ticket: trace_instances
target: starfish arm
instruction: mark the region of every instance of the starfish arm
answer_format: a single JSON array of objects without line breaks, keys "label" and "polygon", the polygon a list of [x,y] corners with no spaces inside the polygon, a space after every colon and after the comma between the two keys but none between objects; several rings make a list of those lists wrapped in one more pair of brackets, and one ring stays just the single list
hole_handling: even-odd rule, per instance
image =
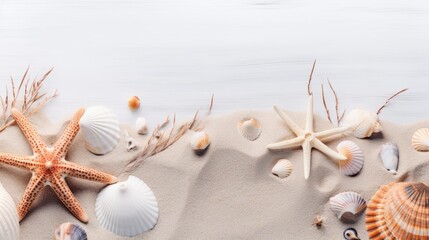
[{"label": "starfish arm", "polygon": [[24,156],[14,155],[6,153],[0,153],[0,163],[4,163],[5,164],[23,169],[30,170],[34,170],[36,166],[37,168],[38,163],[33,161],[33,157],[28,156]]},{"label": "starfish arm", "polygon": [[62,177],[58,175],[53,175],[52,180],[51,187],[58,197],[67,208],[76,218],[85,223],[88,222],[88,217],[86,213],[80,205],[77,200],[74,196],[63,177]]},{"label": "starfish arm", "polygon": [[278,114],[286,123],[291,130],[298,136],[305,134],[304,133],[304,132],[292,119],[277,106],[273,106],[273,107]]},{"label": "starfish arm", "polygon": [[64,132],[54,145],[54,156],[58,157],[59,158],[63,156],[68,150],[78,132],[80,128],[79,123],[80,119],[83,115],[85,111],[82,107],[75,114],[72,118],[70,122]]},{"label": "starfish arm", "polygon": [[313,97],[312,93],[309,97],[307,108],[306,122],[305,131],[307,133],[313,132]]},{"label": "starfish arm", "polygon": [[342,134],[349,130],[349,127],[337,127],[339,128],[335,128],[327,130],[321,132],[315,133],[315,136],[318,138],[326,138],[337,135]]},{"label": "starfish arm", "polygon": [[30,209],[34,201],[40,192],[45,186],[43,175],[37,175],[33,174],[33,175],[25,190],[24,194],[17,208],[19,217],[19,221],[21,221],[26,215]]},{"label": "starfish arm", "polygon": [[40,154],[43,153],[46,146],[42,139],[38,134],[34,128],[32,126],[26,117],[18,110],[14,108],[11,111],[12,115],[20,129],[27,139],[28,142],[33,151]]},{"label": "starfish arm", "polygon": [[346,160],[347,158],[341,154],[333,150],[327,146],[322,142],[318,139],[314,139],[312,143],[313,143],[313,147],[317,149],[332,159],[337,160]]},{"label": "starfish arm", "polygon": [[304,176],[306,180],[309,178],[311,166],[311,151],[312,147],[309,141],[304,141],[302,145],[303,151],[304,172]]},{"label": "starfish arm", "polygon": [[270,149],[274,150],[279,149],[287,149],[296,147],[300,146],[303,142],[305,137],[301,136],[299,137],[298,137],[291,139],[267,145],[267,148]]},{"label": "starfish arm", "polygon": [[73,163],[67,162],[65,161],[58,165],[58,166],[63,169],[62,172],[65,175],[79,178],[104,183],[110,184],[115,183],[117,182],[117,178],[114,176],[94,169]]}]

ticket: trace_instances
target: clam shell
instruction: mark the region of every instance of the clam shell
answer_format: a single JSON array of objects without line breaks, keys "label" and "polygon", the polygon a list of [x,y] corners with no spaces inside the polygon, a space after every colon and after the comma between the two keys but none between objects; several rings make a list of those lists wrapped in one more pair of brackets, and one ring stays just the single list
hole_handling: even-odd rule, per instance
[{"label": "clam shell", "polygon": [[365,138],[369,137],[374,133],[382,131],[382,128],[378,120],[378,115],[367,110],[363,109],[355,109],[350,112],[344,119],[344,125],[350,127],[352,132],[355,137],[360,138]]},{"label": "clam shell", "polygon": [[362,151],[357,144],[351,141],[342,141],[337,145],[337,149],[340,154],[344,155],[348,159],[344,160],[340,160],[339,163],[339,168],[340,172],[348,176],[353,176],[359,173],[361,170],[364,164],[364,156]]},{"label": "clam shell", "polygon": [[118,121],[114,114],[107,108],[99,106],[94,107],[89,107],[85,112],[80,121],[80,127],[82,131],[85,141],[85,145],[88,150],[95,154],[105,154],[111,151],[118,145],[120,138],[120,130]]},{"label": "clam shell", "polygon": [[143,135],[147,134],[148,132],[148,128],[147,123],[145,118],[141,117],[140,117],[138,118],[137,118],[136,122],[135,126],[136,124],[137,133]]},{"label": "clam shell", "polygon": [[429,151],[429,128],[421,128],[414,133],[412,137],[412,144],[415,150],[424,152]]},{"label": "clam shell", "polygon": [[292,172],[293,166],[291,162],[289,160],[285,159],[279,159],[272,169],[272,174],[282,179],[288,177]]},{"label": "clam shell", "polygon": [[422,183],[399,182],[401,183],[394,182],[387,185],[382,186],[370,200],[366,214],[366,228],[369,238],[378,240],[385,239],[399,240],[404,239],[429,239],[429,187]]},{"label": "clam shell", "polygon": [[190,141],[192,149],[196,151],[204,151],[210,144],[211,143],[209,135],[207,133],[200,131],[199,132],[195,132]]},{"label": "clam shell", "polygon": [[329,199],[331,209],[340,220],[344,222],[355,222],[360,214],[365,210],[366,206],[366,202],[364,198],[359,194],[355,192],[342,192],[333,197]]},{"label": "clam shell", "polygon": [[151,190],[143,181],[136,177],[130,176],[128,180],[111,185],[108,186],[99,193],[96,202],[96,209],[95,209],[97,220],[102,227],[120,236],[132,237],[152,229],[156,224],[158,220],[159,214],[158,204],[156,198]]},{"label": "clam shell", "polygon": [[20,230],[18,212],[17,214],[16,206],[12,198],[9,194],[4,188],[0,182],[0,239],[15,240],[19,240],[19,232]]},{"label": "clam shell", "polygon": [[385,168],[390,172],[394,174],[398,173],[397,172],[398,165],[399,159],[399,151],[397,145],[393,143],[386,143],[382,145],[380,152],[380,156],[384,165]]},{"label": "clam shell", "polygon": [[137,110],[140,106],[140,99],[136,96],[132,96],[128,101],[128,105],[130,110],[133,111]]},{"label": "clam shell", "polygon": [[244,119],[239,121],[237,125],[237,128],[240,134],[246,139],[250,141],[255,141],[260,135],[262,131],[261,128],[261,124],[256,119],[252,118],[248,119]]},{"label": "clam shell", "polygon": [[87,240],[87,235],[84,229],[80,226],[79,225],[68,222],[60,225],[59,225],[55,231],[54,236],[54,240]]}]

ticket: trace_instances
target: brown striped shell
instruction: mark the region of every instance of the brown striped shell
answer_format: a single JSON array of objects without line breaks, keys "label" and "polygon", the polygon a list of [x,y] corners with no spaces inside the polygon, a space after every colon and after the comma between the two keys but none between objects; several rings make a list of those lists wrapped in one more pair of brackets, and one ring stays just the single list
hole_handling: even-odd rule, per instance
[{"label": "brown striped shell", "polygon": [[392,183],[382,186],[372,198],[367,206],[366,217],[366,229],[370,239],[381,240],[389,239],[394,240],[429,240],[429,187],[422,183],[400,182],[402,183]]}]

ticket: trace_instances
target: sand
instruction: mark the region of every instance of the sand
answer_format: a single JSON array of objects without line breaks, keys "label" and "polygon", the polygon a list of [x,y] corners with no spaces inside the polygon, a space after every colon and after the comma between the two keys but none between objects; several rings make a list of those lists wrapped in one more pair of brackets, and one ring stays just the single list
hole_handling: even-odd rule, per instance
[{"label": "sand", "polygon": [[[303,174],[302,151],[299,149],[291,151],[268,151],[266,145],[281,139],[292,137],[292,133],[274,111],[238,111],[224,116],[211,116],[205,119],[201,125],[212,139],[212,144],[203,156],[198,156],[190,149],[189,142],[192,132],[185,134],[179,141],[163,152],[148,159],[131,174],[140,178],[150,186],[159,201],[160,215],[159,221],[153,230],[132,238],[119,237],[102,228],[97,222],[94,207],[98,192],[103,188],[102,184],[67,177],[67,182],[89,216],[89,224],[82,224],[90,239],[283,239],[342,239],[342,231],[348,227],[355,227],[362,239],[367,239],[363,214],[355,224],[345,224],[338,220],[329,207],[329,198],[343,191],[355,191],[363,195],[368,202],[380,185],[388,183],[397,179],[406,172],[410,172],[409,180],[422,181],[429,184],[428,161],[429,153],[416,152],[411,145],[411,137],[415,130],[429,125],[429,120],[406,126],[402,126],[382,121],[383,133],[370,139],[357,139],[353,137],[345,137],[327,144],[335,149],[339,141],[349,139],[357,143],[363,150],[365,157],[365,164],[359,175],[350,178],[339,173],[337,164],[314,149],[309,180],[305,180]],[[79,223],[67,210],[49,188],[45,188],[29,213],[21,223],[21,239],[51,239],[56,226],[67,221]],[[113,152],[103,156],[97,156],[90,153],[84,148],[82,137],[79,133],[67,156],[68,160],[117,175],[139,152],[126,152],[125,142],[121,142]],[[0,169],[0,180],[15,202],[19,202],[31,174],[26,171],[3,165]],[[31,150],[17,127],[11,127],[0,134],[0,152],[31,154]],[[378,155],[382,144],[390,141],[398,144],[400,155],[398,174],[394,175],[386,171]],[[254,117],[261,122],[263,131],[260,137],[254,142],[247,141],[237,133],[236,123],[244,117]],[[47,142],[53,143],[61,132],[67,122],[60,126],[54,127],[45,119],[34,116],[31,120]],[[271,174],[271,169],[279,158],[287,158],[293,163],[293,172],[288,178],[280,179]],[[323,130],[334,127],[324,118],[316,116],[314,125],[316,130]],[[322,215],[325,219],[325,226],[320,231],[311,225],[315,215]],[[302,127],[305,117],[305,113],[288,112]],[[128,126],[130,134],[135,132]]]}]

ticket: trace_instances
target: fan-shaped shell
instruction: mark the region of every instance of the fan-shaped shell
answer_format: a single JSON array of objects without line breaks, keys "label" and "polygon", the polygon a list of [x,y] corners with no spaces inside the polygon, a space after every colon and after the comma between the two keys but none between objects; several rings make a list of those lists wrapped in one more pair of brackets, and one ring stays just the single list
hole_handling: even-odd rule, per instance
[{"label": "fan-shaped shell", "polygon": [[365,138],[369,137],[374,133],[382,131],[382,128],[378,120],[378,115],[367,110],[363,109],[355,109],[350,112],[344,119],[344,125],[350,127],[352,132],[355,137],[360,138]]},{"label": "fan-shaped shell", "polygon": [[361,170],[364,164],[364,156],[362,151],[357,144],[351,141],[342,141],[337,145],[337,149],[340,154],[344,155],[347,159],[345,160],[340,160],[339,163],[339,168],[340,172],[346,175],[351,176],[358,174]]},{"label": "fan-shaped shell", "polygon": [[397,172],[398,165],[399,159],[399,151],[397,145],[393,143],[386,143],[382,145],[380,152],[380,156],[385,167],[388,171],[394,174],[398,173]]},{"label": "fan-shaped shell", "polygon": [[18,215],[15,204],[12,198],[9,194],[4,188],[0,182],[0,239],[19,240],[19,220]]},{"label": "fan-shaped shell", "polygon": [[429,128],[421,128],[414,133],[412,137],[412,144],[415,150],[420,151],[425,151],[423,152],[429,151]]},{"label": "fan-shaped shell", "polygon": [[115,115],[107,108],[99,106],[94,107],[90,107],[86,109],[85,113],[80,120],[80,127],[82,131],[85,141],[85,145],[88,150],[95,154],[105,154],[113,150],[118,144],[121,136],[120,132],[119,123]]},{"label": "fan-shaped shell", "polygon": [[209,135],[207,133],[200,131],[199,132],[195,132],[190,141],[192,149],[198,152],[200,151],[204,151],[210,144],[211,143]]},{"label": "fan-shaped shell", "polygon": [[59,225],[55,231],[54,236],[54,240],[87,240],[87,235],[84,229],[80,226],[79,225],[68,222],[60,225]]},{"label": "fan-shaped shell", "polygon": [[99,193],[96,202],[96,209],[95,209],[97,220],[101,226],[114,233],[121,236],[131,237],[150,230],[154,227],[158,220],[159,215],[158,204],[156,198],[151,190],[143,181],[136,177],[130,176],[128,180],[111,185],[108,186]]},{"label": "fan-shaped shell", "polygon": [[285,159],[279,159],[272,169],[272,174],[282,179],[288,177],[292,172],[293,166],[291,162],[289,160]]},{"label": "fan-shaped shell", "polygon": [[355,222],[360,214],[365,210],[366,206],[366,202],[364,198],[359,194],[355,192],[342,192],[333,197],[330,198],[330,203],[331,209],[340,220],[346,222]]},{"label": "fan-shaped shell", "polygon": [[416,183],[404,182],[396,183],[397,182],[382,186],[370,200],[366,214],[366,229],[370,238],[378,240],[385,239],[399,240],[406,239],[412,240],[429,239],[429,187],[422,183]]},{"label": "fan-shaped shell", "polygon": [[248,119],[243,119],[238,122],[237,127],[238,130],[241,135],[246,139],[250,141],[255,141],[260,135],[262,131],[261,129],[261,125],[257,119],[251,118],[250,119],[246,118]]}]

